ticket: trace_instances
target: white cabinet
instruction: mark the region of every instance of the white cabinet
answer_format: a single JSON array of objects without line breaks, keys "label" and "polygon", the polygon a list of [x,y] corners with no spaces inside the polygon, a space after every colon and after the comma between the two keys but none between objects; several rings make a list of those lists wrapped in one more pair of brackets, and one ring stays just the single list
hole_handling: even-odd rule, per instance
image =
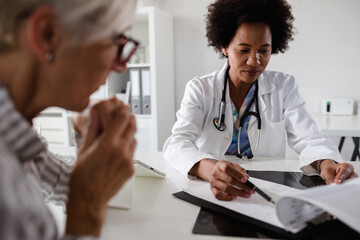
[{"label": "white cabinet", "polygon": [[[150,96],[149,103],[150,111],[135,112],[138,130],[136,136],[138,144],[137,150],[161,150],[166,139],[171,133],[171,129],[175,121],[174,70],[173,22],[172,16],[154,7],[146,7],[138,10],[132,27],[126,34],[139,41],[140,45],[136,53],[128,64],[129,72],[121,74],[110,73],[105,89],[105,97],[111,97],[120,93],[124,94],[128,81],[132,82],[131,72],[142,71],[148,71],[150,78],[149,84],[145,87],[144,77],[140,75],[140,82],[141,92],[145,94],[146,90],[149,90]],[[145,97],[142,95],[142,108],[145,108]],[[130,96],[130,102],[136,96]],[[136,85],[132,84],[133,90]]]},{"label": "white cabinet", "polygon": [[33,119],[33,126],[41,136],[43,136],[47,141],[49,145],[53,145],[72,146],[74,145],[73,138],[73,133],[68,113],[66,110],[59,108],[52,107],[47,109],[40,113],[37,117]]}]

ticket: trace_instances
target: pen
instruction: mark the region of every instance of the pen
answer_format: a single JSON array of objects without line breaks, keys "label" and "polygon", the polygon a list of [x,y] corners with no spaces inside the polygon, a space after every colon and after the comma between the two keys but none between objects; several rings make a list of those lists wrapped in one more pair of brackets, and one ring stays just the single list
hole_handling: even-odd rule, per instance
[{"label": "pen", "polygon": [[261,190],[248,180],[247,181],[246,183],[245,181],[245,185],[246,185],[252,189],[265,199],[270,202],[274,204],[276,203],[272,200],[270,196],[269,196]]}]

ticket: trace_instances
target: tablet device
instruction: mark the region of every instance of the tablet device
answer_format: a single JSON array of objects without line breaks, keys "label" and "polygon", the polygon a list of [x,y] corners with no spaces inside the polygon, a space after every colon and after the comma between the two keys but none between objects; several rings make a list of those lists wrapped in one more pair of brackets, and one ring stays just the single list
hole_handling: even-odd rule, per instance
[{"label": "tablet device", "polygon": [[165,178],[166,176],[167,175],[163,172],[144,163],[139,160],[134,160],[135,176],[138,177],[150,177],[161,178]]}]

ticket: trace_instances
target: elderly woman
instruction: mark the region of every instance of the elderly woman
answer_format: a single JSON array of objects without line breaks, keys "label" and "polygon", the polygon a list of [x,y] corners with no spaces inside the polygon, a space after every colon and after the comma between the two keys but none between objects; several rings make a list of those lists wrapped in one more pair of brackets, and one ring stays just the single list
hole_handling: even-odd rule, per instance
[{"label": "elderly woman", "polygon": [[227,60],[222,69],[201,77],[196,77],[187,84],[185,92],[172,134],[164,144],[164,156],[173,166],[184,174],[200,177],[210,182],[211,189],[215,197],[222,200],[232,200],[238,196],[248,198],[255,192],[245,185],[248,178],[245,170],[239,165],[224,161],[218,161],[214,155],[233,155],[255,161],[257,156],[284,158],[286,139],[291,148],[299,154],[301,170],[308,174],[319,174],[328,183],[339,182],[355,175],[352,165],[343,162],[336,146],[320,131],[305,109],[304,102],[300,96],[293,76],[278,72],[265,70],[272,55],[286,50],[293,35],[293,18],[290,5],[284,0],[218,0],[209,6],[206,25],[208,44]]},{"label": "elderly woman", "polygon": [[0,239],[57,239],[57,231],[55,222],[44,201],[52,199],[67,205],[66,239],[95,239],[99,236],[105,216],[108,201],[133,173],[132,159],[136,143],[134,136],[136,129],[134,117],[127,106],[114,99],[97,104],[91,112],[92,120],[87,130],[82,146],[79,150],[76,165],[72,166],[48,152],[47,147],[32,128],[32,119],[47,107],[55,106],[74,111],[81,111],[87,106],[90,94],[105,82],[110,70],[121,72],[126,69],[126,63],[136,49],[136,42],[124,36],[123,32],[129,28],[135,9],[136,1],[120,0],[63,0],[59,1],[47,0],[0,0]]}]

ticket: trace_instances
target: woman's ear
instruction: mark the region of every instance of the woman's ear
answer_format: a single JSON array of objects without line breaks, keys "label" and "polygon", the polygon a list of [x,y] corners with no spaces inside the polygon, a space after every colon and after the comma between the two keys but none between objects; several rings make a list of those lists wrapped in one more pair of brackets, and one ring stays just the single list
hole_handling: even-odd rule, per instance
[{"label": "woman's ear", "polygon": [[221,50],[226,57],[228,57],[228,53],[227,48],[221,47]]},{"label": "woman's ear", "polygon": [[34,11],[30,16],[27,22],[26,29],[26,35],[28,42],[31,51],[37,59],[41,62],[51,62],[54,58],[55,52],[59,38],[59,29],[55,17],[53,9],[50,7],[41,7],[34,10]]}]

